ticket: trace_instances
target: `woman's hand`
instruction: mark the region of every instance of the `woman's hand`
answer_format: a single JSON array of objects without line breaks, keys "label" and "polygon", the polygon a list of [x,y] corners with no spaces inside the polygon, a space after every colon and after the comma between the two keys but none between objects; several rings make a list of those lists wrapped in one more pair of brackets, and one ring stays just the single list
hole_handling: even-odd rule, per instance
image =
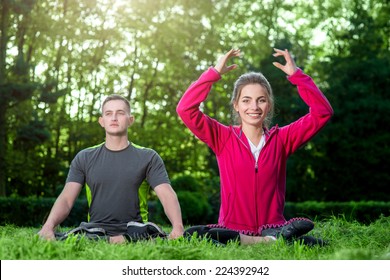
[{"label": "woman's hand", "polygon": [[229,66],[227,66],[227,61],[232,57],[236,57],[240,56],[240,50],[238,49],[231,49],[231,50],[224,55],[225,56],[220,57],[218,61],[216,66],[214,68],[222,75],[238,67],[237,66],[236,64],[233,64]]},{"label": "woman's hand", "polygon": [[297,67],[294,60],[291,56],[287,49],[283,50],[281,50],[274,48],[275,53],[272,55],[275,57],[282,56],[285,58],[286,62],[286,64],[285,65],[279,64],[281,63],[275,62],[273,64],[274,66],[280,69],[288,75],[290,76],[295,73],[295,72],[297,69]]}]

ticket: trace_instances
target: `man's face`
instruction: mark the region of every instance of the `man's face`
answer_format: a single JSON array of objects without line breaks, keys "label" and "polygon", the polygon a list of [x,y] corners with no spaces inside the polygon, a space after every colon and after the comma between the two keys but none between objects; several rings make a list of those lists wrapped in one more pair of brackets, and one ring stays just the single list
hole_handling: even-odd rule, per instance
[{"label": "man's face", "polygon": [[105,129],[106,133],[115,136],[120,136],[127,135],[127,129],[131,126],[134,121],[134,117],[130,114],[129,110],[126,105],[122,100],[111,100],[106,103],[103,108],[102,116],[98,119],[101,126]]}]

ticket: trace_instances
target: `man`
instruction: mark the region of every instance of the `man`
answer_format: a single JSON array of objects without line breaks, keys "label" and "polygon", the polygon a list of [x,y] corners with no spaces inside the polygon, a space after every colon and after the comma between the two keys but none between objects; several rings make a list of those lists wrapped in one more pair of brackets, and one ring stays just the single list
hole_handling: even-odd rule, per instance
[{"label": "man", "polygon": [[140,187],[145,178],[159,198],[166,214],[172,225],[172,230],[168,238],[176,238],[182,236],[184,230],[180,207],[176,194],[172,188],[162,159],[154,150],[140,147],[133,144],[128,140],[128,129],[134,122],[134,117],[131,113],[130,105],[127,99],[119,95],[114,94],[107,97],[102,106],[102,115],[99,119],[99,123],[105,130],[106,140],[103,144],[90,148],[85,149],[78,153],[72,161],[64,189],[55,202],[46,221],[38,234],[45,239],[52,240],[56,238],[55,228],[67,218],[83,186],[86,185],[89,203],[89,223],[81,223],[80,227],[72,232],[77,233],[84,233],[91,236],[103,235],[111,243],[121,243],[127,240],[136,240],[165,235],[155,224],[147,222],[146,198],[147,189]]}]

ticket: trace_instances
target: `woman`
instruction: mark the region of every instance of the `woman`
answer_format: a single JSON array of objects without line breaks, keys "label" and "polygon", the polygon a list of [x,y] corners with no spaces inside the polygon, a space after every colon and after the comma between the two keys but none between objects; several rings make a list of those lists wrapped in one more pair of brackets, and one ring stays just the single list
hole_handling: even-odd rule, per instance
[{"label": "woman", "polygon": [[274,103],[271,87],[265,77],[259,73],[247,73],[238,78],[235,84],[231,102],[234,114],[236,114],[239,125],[226,126],[199,111],[199,106],[207,97],[213,85],[226,73],[238,67],[234,64],[228,67],[227,63],[230,58],[240,56],[240,50],[232,49],[220,58],[216,66],[208,69],[186,90],[177,107],[177,112],[185,124],[199,139],[207,144],[214,152],[218,161],[221,183],[221,202],[218,223],[213,225],[192,227],[185,232],[191,235],[196,232],[201,236],[206,235],[223,243],[236,239],[243,244],[251,244],[259,242],[273,240],[281,236],[289,241],[308,233],[314,226],[313,222],[304,218],[296,218],[286,221],[283,215],[285,200],[286,174],[286,163],[289,156],[314,136],[331,118],[333,110],[327,99],[316,86],[310,77],[297,67],[288,50],[275,49],[274,57],[283,56],[286,61],[285,65],[275,62],[274,65],[288,75],[288,80],[297,86],[300,96],[309,107],[309,113],[288,125],[281,127],[269,127],[273,113]]}]

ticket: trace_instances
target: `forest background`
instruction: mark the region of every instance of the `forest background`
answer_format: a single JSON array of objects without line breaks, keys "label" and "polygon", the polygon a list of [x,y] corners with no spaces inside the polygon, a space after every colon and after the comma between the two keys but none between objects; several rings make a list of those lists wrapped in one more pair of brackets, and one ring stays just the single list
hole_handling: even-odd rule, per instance
[{"label": "forest background", "polygon": [[[175,112],[176,106],[184,91],[205,70],[216,63],[217,58],[231,48],[240,48],[243,54],[242,58],[233,60],[240,66],[216,84],[202,108],[205,113],[225,124],[231,124],[230,99],[233,83],[240,74],[249,71],[262,71],[269,80],[275,93],[277,112],[274,124],[285,125],[306,113],[308,107],[300,100],[295,88],[286,79],[285,74],[273,66],[272,47],[288,49],[292,52],[298,66],[313,78],[332,104],[335,114],[329,124],[312,140],[294,154],[288,161],[287,201],[294,202],[314,201],[320,202],[339,201],[389,201],[390,167],[390,97],[390,5],[388,0],[270,0],[266,1],[230,0],[23,0],[1,0],[0,9],[0,197],[55,198],[63,188],[70,162],[79,150],[104,142],[104,132],[97,122],[102,102],[107,94],[119,93],[130,99],[136,122],[129,131],[130,140],[139,145],[155,149],[163,159],[183,207],[194,205],[194,211],[214,211],[207,207],[218,205],[219,181],[215,155],[186,129]],[[151,202],[156,198],[151,194]]]}]

